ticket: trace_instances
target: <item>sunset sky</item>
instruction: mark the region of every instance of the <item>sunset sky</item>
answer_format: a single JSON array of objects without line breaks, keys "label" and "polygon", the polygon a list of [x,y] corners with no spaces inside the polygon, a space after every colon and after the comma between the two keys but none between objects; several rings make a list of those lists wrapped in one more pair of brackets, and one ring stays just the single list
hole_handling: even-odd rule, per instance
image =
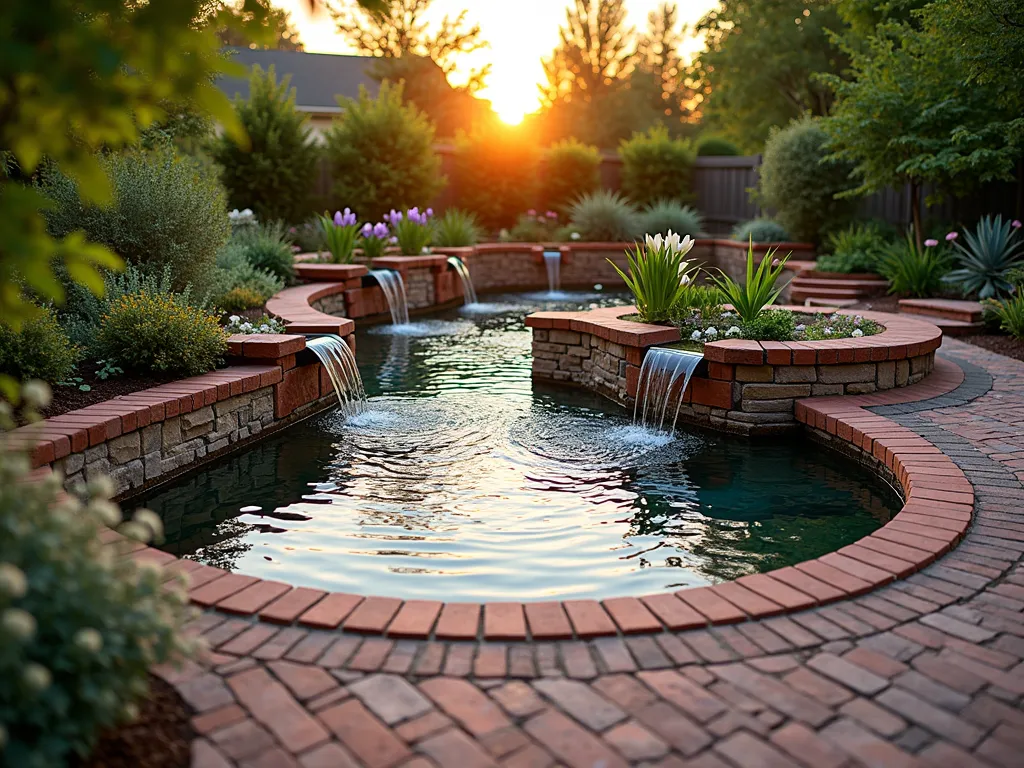
[{"label": "sunset sky", "polygon": [[[430,11],[431,17],[456,16],[463,9],[468,9],[467,22],[480,24],[484,38],[491,46],[464,57],[466,70],[491,62],[492,70],[487,85],[480,95],[491,100],[499,115],[512,122],[539,107],[537,85],[544,78],[539,59],[550,54],[558,40],[558,29],[564,20],[567,3],[556,0],[435,0]],[[308,52],[351,53],[345,40],[336,34],[332,17],[323,9],[315,16],[310,15],[308,0],[274,0],[275,4],[288,10]],[[681,20],[690,26],[717,4],[717,0],[677,0]],[[662,0],[626,0],[629,23],[639,28],[645,28],[648,13],[659,5]],[[700,44],[692,38],[687,40],[683,53],[686,59]]]}]

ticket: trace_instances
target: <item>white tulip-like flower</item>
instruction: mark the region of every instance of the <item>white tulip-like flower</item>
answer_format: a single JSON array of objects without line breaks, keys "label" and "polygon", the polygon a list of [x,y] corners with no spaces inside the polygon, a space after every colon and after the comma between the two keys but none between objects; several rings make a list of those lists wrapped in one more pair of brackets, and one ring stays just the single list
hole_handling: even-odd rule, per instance
[{"label": "white tulip-like flower", "polygon": [[652,237],[649,233],[645,237],[646,251],[660,251],[664,244],[664,238],[660,233]]},{"label": "white tulip-like flower", "polygon": [[853,331],[851,335],[854,337],[861,337],[864,335],[862,330],[858,328]]},{"label": "white tulip-like flower", "polygon": [[10,637],[17,641],[22,642],[30,640],[36,632],[36,620],[29,612],[19,608],[9,608],[0,615],[0,627],[5,635]]},{"label": "white tulip-like flower", "polygon": [[253,212],[250,208],[246,208],[241,211],[241,215],[247,217],[254,216]]},{"label": "white tulip-like flower", "polygon": [[23,571],[16,565],[9,563],[0,563],[0,595],[10,598],[17,599],[23,597],[27,591],[27,579]]},{"label": "white tulip-like flower", "polygon": [[702,337],[701,330],[696,330],[691,333],[690,339],[694,341],[700,341]]},{"label": "white tulip-like flower", "polygon": [[709,337],[713,337],[718,335],[718,330],[712,326],[705,330],[704,334]]},{"label": "white tulip-like flower", "polygon": [[737,326],[734,325],[727,329],[726,334],[728,336],[733,336],[741,334],[741,329]]}]

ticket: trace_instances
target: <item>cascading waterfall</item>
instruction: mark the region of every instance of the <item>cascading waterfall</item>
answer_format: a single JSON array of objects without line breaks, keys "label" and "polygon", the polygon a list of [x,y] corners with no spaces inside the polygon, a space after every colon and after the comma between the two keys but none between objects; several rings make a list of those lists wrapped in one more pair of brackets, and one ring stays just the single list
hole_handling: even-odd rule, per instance
[{"label": "cascading waterfall", "polygon": [[323,335],[307,338],[306,346],[315,354],[323,365],[331,381],[338,398],[341,409],[346,416],[356,415],[365,411],[366,401],[366,393],[353,352],[346,342],[338,335]]},{"label": "cascading waterfall", "polygon": [[474,304],[478,303],[477,297],[470,273],[465,263],[458,256],[449,256],[447,260],[448,264],[453,268],[460,277],[462,282],[465,302],[465,304]]},{"label": "cascading waterfall", "polygon": [[400,272],[388,269],[370,270],[370,275],[376,279],[384,293],[389,307],[393,325],[409,325],[409,315],[407,297],[404,282]]},{"label": "cascading waterfall", "polygon": [[543,255],[547,272],[549,293],[554,293],[559,291],[560,287],[560,271],[561,253],[558,251],[544,251]]},{"label": "cascading waterfall", "polygon": [[648,350],[641,367],[634,407],[633,423],[637,426],[662,431],[667,413],[674,397],[676,403],[669,432],[674,432],[680,405],[694,370],[703,359],[702,353],[664,347],[655,347]]}]

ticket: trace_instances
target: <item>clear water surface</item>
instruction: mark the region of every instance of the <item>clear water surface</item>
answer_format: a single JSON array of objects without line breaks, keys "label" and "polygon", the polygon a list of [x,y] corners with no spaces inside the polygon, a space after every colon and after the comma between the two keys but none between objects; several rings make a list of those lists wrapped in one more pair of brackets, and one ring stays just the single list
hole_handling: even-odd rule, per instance
[{"label": "clear water surface", "polygon": [[806,441],[753,441],[681,428],[674,439],[634,429],[624,409],[586,392],[531,382],[531,337],[521,318],[538,308],[574,309],[625,302],[621,296],[565,294],[557,304],[540,295],[492,297],[488,303],[449,312],[398,331],[385,325],[358,332],[357,355],[370,399],[368,412],[347,420],[337,411],[315,417],[138,499],[164,517],[169,552],[251,575],[330,590],[449,601],[516,600],[634,595],[717,582],[802,561],[833,550],[874,530],[899,506],[897,495],[867,471]]}]

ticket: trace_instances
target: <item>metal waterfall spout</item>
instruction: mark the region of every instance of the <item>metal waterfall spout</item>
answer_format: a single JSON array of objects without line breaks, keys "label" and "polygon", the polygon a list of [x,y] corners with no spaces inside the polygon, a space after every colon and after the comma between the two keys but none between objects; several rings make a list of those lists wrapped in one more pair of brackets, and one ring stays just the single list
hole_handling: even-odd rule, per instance
[{"label": "metal waterfall spout", "polygon": [[449,256],[447,260],[448,263],[460,277],[462,282],[465,304],[477,304],[478,300],[469,270],[461,258],[454,256]]},{"label": "metal waterfall spout", "polygon": [[384,269],[370,270],[370,275],[376,279],[385,295],[389,308],[393,325],[409,325],[409,315],[406,291],[401,273],[395,270]]},{"label": "metal waterfall spout", "polygon": [[554,293],[560,291],[560,271],[561,255],[560,251],[544,251],[543,255],[548,279],[549,293]]},{"label": "metal waterfall spout", "polygon": [[366,409],[366,393],[354,354],[346,342],[338,335],[308,336],[306,346],[314,353],[323,365],[331,381],[339,401],[340,408],[346,416],[358,415]]},{"label": "metal waterfall spout", "polygon": [[648,350],[640,369],[633,419],[634,425],[663,432],[667,414],[674,400],[674,407],[669,433],[674,431],[681,401],[694,371],[703,359],[702,353],[664,347],[655,347]]}]

